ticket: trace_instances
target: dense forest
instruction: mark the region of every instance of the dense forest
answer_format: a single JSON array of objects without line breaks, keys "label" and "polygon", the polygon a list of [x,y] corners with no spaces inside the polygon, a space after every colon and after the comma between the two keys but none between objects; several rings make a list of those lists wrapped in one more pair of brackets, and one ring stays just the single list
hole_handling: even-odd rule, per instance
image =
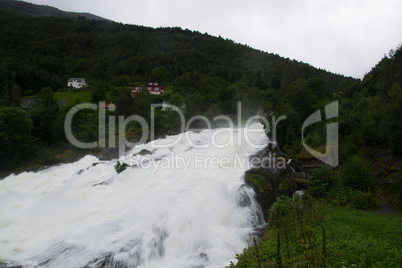
[{"label": "dense forest", "polygon": [[[54,92],[66,90],[66,81],[71,77],[85,77],[90,88],[92,102],[104,101],[116,103],[116,111],[107,113],[126,116],[137,114],[150,121],[150,103],[160,103],[165,100],[182,108],[187,119],[195,115],[204,115],[210,118],[222,114],[233,116],[237,111],[237,101],[241,101],[247,117],[260,111],[268,117],[286,115],[287,119],[279,124],[278,133],[279,146],[290,156],[300,158],[310,157],[301,144],[301,125],[308,116],[332,101],[339,100],[340,164],[370,147],[389,149],[397,156],[402,154],[401,104],[402,60],[401,46],[390,52],[361,80],[334,74],[297,61],[253,49],[226,39],[179,28],[153,28],[123,24],[102,20],[90,20],[83,18],[33,17],[10,10],[0,9],[0,55],[2,59],[0,67],[0,79],[1,169],[9,169],[34,160],[42,164],[57,163],[57,157],[68,145],[63,129],[64,118],[70,108],[83,101],[78,96],[65,107],[58,107]],[[88,142],[98,139],[98,113],[91,110],[84,110],[73,118],[73,131],[79,140]],[[175,112],[156,110],[156,135],[161,135],[178,132],[179,118]],[[132,98],[131,86],[155,80],[166,86],[165,96],[152,96],[146,91]],[[305,141],[314,148],[322,148],[325,136],[325,122],[309,129]],[[25,96],[36,96],[34,109],[27,111],[20,110],[20,100]],[[141,135],[139,126],[134,123],[127,126],[127,137],[134,139]]]},{"label": "dense forest", "polygon": [[[63,119],[68,109],[83,100],[77,99],[65,108],[56,107],[52,92],[64,90],[69,77],[84,77],[92,90],[92,102],[104,101],[117,103],[116,115],[124,115],[138,114],[146,118],[149,117],[149,104],[163,102],[160,97],[149,96],[145,93],[135,98],[130,97],[130,89],[133,85],[150,81],[160,81],[167,89],[164,99],[181,107],[185,105],[186,118],[200,114],[212,117],[221,114],[235,114],[238,101],[243,101],[244,111],[254,114],[261,108],[269,112],[275,110],[278,103],[286,98],[287,88],[301,79],[317,86],[316,90],[325,90],[325,94],[333,96],[340,82],[346,80],[352,83],[358,81],[314,68],[310,65],[253,49],[229,40],[178,28],[162,28],[154,29],[140,26],[120,24],[103,20],[88,20],[83,17],[75,18],[67,18],[33,17],[3,9],[1,13],[1,60],[0,72],[1,104],[6,107],[18,107],[21,97],[36,95],[38,99],[47,98],[45,102],[37,102],[35,109],[27,113],[12,109],[3,116],[10,116],[11,112],[16,113],[25,119],[32,121],[32,124],[24,124],[24,132],[27,136],[16,142],[14,132],[20,132],[14,125],[15,129],[7,128],[5,135],[10,137],[5,144],[2,154],[2,168],[23,163],[41,153],[43,148],[48,148],[44,154],[50,157],[53,145],[66,142],[62,128]],[[76,117],[73,126],[77,137],[84,141],[91,141],[97,139],[96,112],[83,112],[80,118]],[[174,132],[176,124],[174,113],[159,113],[156,122],[160,134]],[[15,150],[15,146],[27,146],[29,150]]]},{"label": "dense forest", "polygon": [[[137,114],[149,120],[151,103],[160,103],[165,100],[182,108],[186,118],[201,114],[211,118],[219,114],[233,115],[237,112],[237,101],[242,101],[243,111],[248,117],[262,111],[267,117],[284,115],[288,118],[279,125],[278,134],[279,145],[289,156],[302,158],[308,156],[301,143],[301,125],[309,115],[332,101],[338,100],[340,107],[340,163],[344,162],[365,146],[382,146],[398,156],[402,153],[401,128],[401,47],[388,53],[362,80],[346,77],[315,68],[307,64],[250,48],[225,39],[178,28],[153,28],[124,24],[103,20],[89,20],[85,18],[37,17],[28,16],[9,9],[0,9],[0,55],[2,59],[0,67],[1,117],[1,169],[10,169],[35,159],[44,159],[41,164],[51,164],[61,149],[68,145],[63,130],[64,118],[69,109],[82,101],[79,95],[65,107],[58,107],[54,93],[65,90],[68,77],[85,77],[90,89],[92,102],[104,101],[116,103],[116,111],[107,113],[126,116]],[[73,119],[73,131],[78,139],[89,142],[98,139],[98,113],[86,109]],[[171,111],[156,111],[156,134],[161,135],[178,132],[178,115]],[[152,96],[144,92],[132,98],[130,88],[147,81],[159,81],[167,88],[164,96]],[[308,131],[306,142],[315,148],[322,148],[325,130],[324,123]],[[33,109],[27,112],[19,108],[21,97],[36,96],[37,100]],[[138,125],[132,124],[127,127],[127,137],[134,139],[140,135]]]}]

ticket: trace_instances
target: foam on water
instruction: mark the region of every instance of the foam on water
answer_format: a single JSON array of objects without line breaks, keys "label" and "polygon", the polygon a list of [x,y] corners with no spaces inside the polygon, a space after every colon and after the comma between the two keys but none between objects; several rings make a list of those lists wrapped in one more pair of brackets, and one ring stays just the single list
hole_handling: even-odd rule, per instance
[{"label": "foam on water", "polygon": [[[18,175],[11,175],[0,182],[0,261],[10,261],[30,267],[99,267],[106,262],[113,267],[221,267],[227,265],[247,244],[254,227],[263,223],[261,212],[254,199],[254,193],[252,189],[244,185],[244,173],[249,167],[240,161],[259,150],[244,141],[241,130],[222,129],[219,135],[208,129],[199,133],[190,132],[158,140],[133,149],[118,161],[133,165],[117,175],[114,166],[118,160],[102,162],[94,156],[87,156],[74,163],[60,165],[37,172],[25,172]],[[264,145],[268,142],[261,125],[257,124],[258,131],[248,134],[249,140],[254,144]],[[224,148],[217,148],[211,145],[211,136],[217,144],[223,145],[231,138],[236,139],[235,146],[219,146]],[[176,145],[156,149],[154,145],[166,145],[177,139]],[[207,162],[214,158],[224,160],[216,164]],[[185,135],[191,138],[193,144],[184,139]],[[150,152],[144,154],[136,154],[145,149]]]}]

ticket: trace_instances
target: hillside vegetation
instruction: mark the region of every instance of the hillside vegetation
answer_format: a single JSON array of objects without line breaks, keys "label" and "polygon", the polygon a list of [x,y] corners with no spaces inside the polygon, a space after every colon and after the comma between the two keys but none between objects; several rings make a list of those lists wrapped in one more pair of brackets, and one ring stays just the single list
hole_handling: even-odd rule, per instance
[{"label": "hillside vegetation", "polygon": [[402,222],[402,214],[386,215],[373,212],[358,211],[342,208],[334,208],[326,209],[322,203],[310,200],[292,200],[288,198],[281,198],[271,207],[268,230],[260,242],[253,244],[242,253],[237,255],[237,264],[231,263],[230,267],[252,268],[273,267],[398,267],[402,261],[402,244],[400,238],[402,234],[399,227]]},{"label": "hillside vegetation", "polygon": [[[116,103],[116,111],[107,113],[126,116],[138,114],[150,122],[150,103],[160,103],[164,100],[181,107],[187,120],[195,115],[204,115],[211,118],[221,114],[234,115],[237,111],[237,102],[242,101],[243,117],[251,116],[261,111],[268,117],[285,115],[286,119],[279,123],[277,137],[281,148],[291,157],[300,158],[312,157],[303,148],[301,141],[301,125],[309,115],[333,101],[339,101],[339,123],[340,165],[357,156],[373,156],[372,150],[400,156],[402,152],[401,102],[402,64],[401,47],[397,48],[386,56],[361,80],[330,73],[300,62],[257,50],[222,38],[178,28],[152,28],[118,23],[102,20],[90,20],[83,18],[33,17],[2,7],[0,11],[0,36],[5,37],[0,39],[0,85],[2,112],[2,137],[1,169],[15,167],[37,158],[43,148],[51,150],[68,146],[63,129],[64,116],[73,105],[89,100],[89,93],[71,93],[57,92],[66,88],[66,80],[71,77],[84,77],[92,90],[90,98],[92,102],[104,101]],[[97,111],[83,110],[73,121],[73,132],[81,141],[90,142],[98,139]],[[156,110],[155,125],[157,136],[177,132],[180,121],[176,112]],[[308,129],[305,134],[305,143],[319,151],[325,144],[325,121]],[[146,91],[133,98],[130,93],[131,86],[157,80],[167,88],[164,96],[151,96]],[[33,110],[23,114],[17,108],[22,97],[36,95],[38,100]],[[6,120],[14,113],[29,123],[21,130]],[[127,126],[127,135],[134,140],[141,135],[141,127],[134,123]],[[57,107],[54,102],[63,95],[69,102],[67,107]],[[1,1],[24,6],[25,2]],[[399,172],[399,164],[395,164],[391,172]],[[21,139],[20,130],[31,138]],[[26,146],[29,150],[15,150],[21,146]],[[192,126],[205,127],[200,121]],[[47,152],[48,158],[52,160],[51,153]]]},{"label": "hillside vegetation", "polygon": [[[115,115],[126,115],[137,114],[149,119],[149,104],[162,102],[161,98],[144,94],[133,99],[130,95],[130,89],[133,85],[151,81],[159,81],[168,89],[164,99],[179,106],[186,105],[185,114],[187,118],[201,114],[207,115],[211,118],[220,114],[236,114],[238,100],[243,102],[245,116],[255,114],[261,107],[268,111],[275,110],[278,98],[284,97],[283,92],[298,79],[317,79],[332,97],[337,85],[343,80],[358,81],[314,68],[310,65],[253,49],[245,45],[237,44],[230,40],[177,28],[162,28],[154,29],[142,26],[128,25],[102,20],[90,20],[83,18],[33,17],[4,8],[0,10],[0,36],[7,37],[0,39],[0,56],[2,60],[0,66],[0,83],[1,97],[0,104],[6,107],[18,107],[20,97],[38,94],[46,87],[49,100],[55,99],[51,91],[56,92],[65,88],[69,77],[84,77],[92,89],[91,102],[104,101],[118,103]],[[42,148],[55,148],[54,144],[66,144],[62,123],[67,110],[73,105],[87,100],[80,99],[79,94],[73,103],[69,95],[69,106],[65,108],[52,108],[38,105],[37,109],[26,114],[32,122],[25,130],[36,142],[27,146],[32,150],[26,151],[14,150],[15,142],[12,138],[7,139],[3,156],[2,168],[19,165],[30,159],[41,158],[35,153]],[[73,121],[75,133],[83,141],[92,141],[98,139],[97,114],[92,111],[83,111],[81,119]],[[173,113],[157,114],[157,131],[160,135],[177,131],[177,115]],[[19,131],[8,129],[5,133],[5,137]],[[135,125],[130,133],[138,133]],[[30,142],[29,138],[21,142]],[[61,94],[57,93],[57,100]]]},{"label": "hillside vegetation", "polygon": [[89,13],[68,12],[63,11],[53,7],[44,5],[38,5],[26,2],[13,0],[2,0],[0,3],[0,7],[3,9],[15,11],[24,14],[36,17],[60,17],[75,18],[80,17],[90,19],[94,19],[107,20],[103,18]]},{"label": "hillside vegetation", "polygon": [[[123,24],[102,20],[89,20],[84,18],[32,17],[2,7],[0,11],[0,35],[7,38],[0,38],[0,76],[1,106],[18,107],[20,98],[37,94],[46,86],[54,92],[65,88],[69,77],[84,77],[92,89],[91,98],[93,102],[103,101],[117,103],[116,115],[137,114],[149,119],[149,104],[162,101],[161,97],[149,96],[145,93],[135,98],[130,97],[130,89],[133,85],[150,81],[160,81],[167,89],[167,94],[162,98],[181,107],[185,104],[184,112],[187,119],[200,114],[211,118],[220,114],[232,115],[237,112],[237,101],[242,101],[244,116],[254,115],[260,108],[270,120],[269,115],[286,115],[287,119],[279,124],[278,137],[281,148],[289,155],[295,157],[307,156],[301,143],[301,124],[308,116],[332,101],[339,100],[340,110],[339,116],[341,153],[340,162],[344,162],[365,146],[379,146],[385,149],[391,149],[395,155],[401,155],[401,104],[401,48],[392,51],[368,73],[362,81],[330,73],[300,62],[257,50],[225,39],[178,28],[153,28]],[[26,114],[32,121],[32,136],[45,146],[65,141],[61,123],[66,112],[61,108],[56,108],[46,124],[42,122],[41,116],[35,117],[39,109]],[[94,111],[87,111],[82,119],[83,126],[76,125],[77,135],[87,142],[98,137]],[[158,114],[157,129],[160,134],[177,131],[177,118],[171,113]],[[307,132],[306,142],[314,148],[322,147],[325,136],[325,121]],[[70,93],[68,99],[70,105],[88,100],[88,98],[80,99],[78,93],[74,103]],[[10,4],[26,6],[25,2],[5,1]],[[20,159],[18,150],[9,150],[14,152]],[[8,140],[7,144],[12,148],[13,144]],[[84,120],[89,120],[92,124],[86,124]],[[64,93],[57,93],[57,99]],[[15,165],[14,161],[6,165]],[[46,131],[46,135],[38,133]]]}]

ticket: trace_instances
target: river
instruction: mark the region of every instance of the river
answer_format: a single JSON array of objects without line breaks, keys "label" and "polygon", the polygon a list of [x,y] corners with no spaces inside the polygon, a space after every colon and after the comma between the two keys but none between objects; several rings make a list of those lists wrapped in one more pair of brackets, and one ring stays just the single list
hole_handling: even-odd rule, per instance
[{"label": "river", "polygon": [[[17,175],[13,174],[0,181],[0,260],[11,265],[21,265],[28,267],[121,267],[223,267],[235,259],[235,254],[241,252],[250,242],[250,237],[255,228],[264,224],[261,211],[254,198],[255,192],[244,183],[244,172],[250,168],[248,158],[269,142],[260,124],[255,124],[254,131],[245,135],[243,129],[227,129],[205,130],[198,133],[190,132],[158,140],[134,148],[119,159],[104,162],[89,154],[77,162],[55,166],[36,172],[25,172]],[[129,165],[124,171],[118,174],[114,168],[118,160]]]}]

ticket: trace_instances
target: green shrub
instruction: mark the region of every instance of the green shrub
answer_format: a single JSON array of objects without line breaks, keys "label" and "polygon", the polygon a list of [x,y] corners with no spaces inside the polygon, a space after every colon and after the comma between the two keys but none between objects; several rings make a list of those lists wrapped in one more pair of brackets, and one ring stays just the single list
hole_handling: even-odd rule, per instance
[{"label": "green shrub", "polygon": [[284,178],[278,186],[278,189],[282,191],[286,191],[287,190],[292,189],[293,191],[296,190],[296,186],[291,179],[288,173],[284,177]]},{"label": "green shrub", "polygon": [[59,148],[44,146],[42,147],[40,147],[36,153],[36,161],[41,164],[44,165],[52,165],[57,163],[59,161],[56,159],[56,155],[61,152],[61,149]]},{"label": "green shrub", "polygon": [[339,176],[340,182],[343,187],[348,187],[353,190],[368,191],[373,189],[374,183],[373,179],[370,175],[370,170],[368,162],[364,158],[354,155],[349,161],[339,167]]},{"label": "green shrub", "polygon": [[118,174],[124,171],[129,165],[125,164],[127,163],[123,163],[121,164],[118,160],[114,167],[116,171]]},{"label": "green shrub", "polygon": [[378,209],[380,206],[380,200],[371,192],[366,192],[358,191],[358,190],[349,196],[349,202],[348,202],[352,208],[366,210]]},{"label": "green shrub", "polygon": [[[294,266],[319,267],[325,265],[325,254],[323,238],[323,229],[321,225],[324,218],[324,208],[323,204],[306,195],[302,197],[296,195],[294,199],[284,196],[280,197],[271,207],[270,212],[268,229],[262,241],[258,244],[254,243],[241,254],[237,255],[238,262],[235,267],[248,267],[289,267]],[[232,262],[231,267],[235,266]]]},{"label": "green shrub", "polygon": [[371,210],[380,208],[380,200],[370,191],[366,192],[357,190],[353,191],[352,189],[348,188],[340,188],[330,194],[332,194],[331,205],[354,208],[354,209]]},{"label": "green shrub", "polygon": [[272,205],[269,211],[269,218],[268,222],[269,222],[271,228],[279,228],[283,227],[291,216],[293,208],[292,199],[286,196],[282,196],[278,198],[277,198],[276,202]]},{"label": "green shrub", "polygon": [[316,198],[325,198],[335,185],[337,180],[336,172],[329,167],[325,166],[320,167],[322,168],[314,169],[312,174],[309,179],[308,183],[307,194],[308,194]]},{"label": "green shrub", "polygon": [[347,160],[349,156],[353,155],[357,152],[358,152],[361,147],[363,144],[362,137],[359,136],[355,133],[353,133],[349,135],[344,137],[341,137],[341,143],[339,147],[339,157],[340,161],[344,162],[344,160]]},{"label": "green shrub", "polygon": [[[400,214],[388,215],[342,208],[331,208],[326,213],[324,221],[319,221],[314,225],[307,226],[306,221],[301,221],[304,227],[296,220],[292,220],[295,228],[286,233],[269,227],[262,241],[258,245],[254,243],[241,254],[236,255],[238,262],[235,266],[232,262],[231,267],[239,267],[243,268],[256,267],[401,267],[402,259],[402,242],[400,238],[402,234],[402,218]],[[280,213],[278,215],[289,215],[289,204],[296,204],[289,198],[284,198],[276,206],[278,210],[285,208],[284,214]],[[302,237],[293,235],[303,228],[310,236],[307,240],[311,243],[302,243]],[[310,202],[317,207],[317,202],[311,201],[302,201],[306,204]],[[309,209],[304,212],[313,211]],[[325,236],[322,226],[324,226]]]}]

